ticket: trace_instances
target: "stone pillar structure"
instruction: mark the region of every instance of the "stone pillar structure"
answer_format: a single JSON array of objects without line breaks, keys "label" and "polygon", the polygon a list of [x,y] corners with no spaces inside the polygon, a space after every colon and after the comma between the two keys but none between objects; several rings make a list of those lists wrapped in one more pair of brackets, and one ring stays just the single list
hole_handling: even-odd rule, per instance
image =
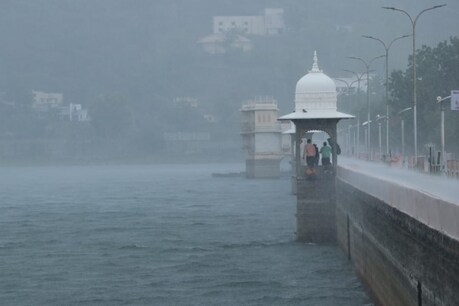
[{"label": "stone pillar structure", "polygon": [[281,125],[276,119],[278,115],[277,101],[270,97],[257,97],[243,105],[241,109],[242,117],[242,122],[241,133],[246,159],[246,174],[247,178],[280,178],[280,162],[283,156],[282,147],[282,136]]},{"label": "stone pillar structure", "polygon": [[[311,175],[306,173],[307,165],[302,163],[302,153],[298,154],[296,158],[297,172],[297,230],[296,232],[297,240],[302,241],[318,243],[334,243],[336,240],[336,220],[335,216],[336,204],[336,184],[335,179],[337,160],[336,146],[332,146],[332,166],[314,166],[314,174]],[[333,120],[313,119],[311,120],[302,120],[298,121],[294,120],[297,131],[296,135],[297,139],[297,152],[299,152],[302,135],[311,135],[310,131],[312,127],[327,133],[332,141],[337,139],[336,131],[337,119]]]}]

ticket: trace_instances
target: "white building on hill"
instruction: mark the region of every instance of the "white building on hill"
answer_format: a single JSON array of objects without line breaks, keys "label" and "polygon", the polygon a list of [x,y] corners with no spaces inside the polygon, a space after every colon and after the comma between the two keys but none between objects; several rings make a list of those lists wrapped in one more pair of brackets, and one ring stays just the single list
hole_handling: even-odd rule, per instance
[{"label": "white building on hill", "polygon": [[217,16],[213,17],[213,34],[229,32],[235,30],[241,33],[249,35],[259,35],[261,36],[278,35],[283,33],[285,28],[283,13],[285,12],[280,8],[266,8],[263,15],[247,16]]},{"label": "white building on hill", "polygon": [[228,33],[223,32],[209,35],[199,40],[198,42],[202,47],[205,52],[212,54],[221,54],[226,53],[228,48],[232,48],[240,50],[244,52],[248,52],[253,50],[253,43],[247,38],[239,34],[231,35]]},{"label": "white building on hill", "polygon": [[63,102],[63,94],[61,93],[49,93],[38,91],[32,91],[33,98],[33,102],[32,107],[37,110],[46,111],[50,109],[55,108],[62,106]]}]

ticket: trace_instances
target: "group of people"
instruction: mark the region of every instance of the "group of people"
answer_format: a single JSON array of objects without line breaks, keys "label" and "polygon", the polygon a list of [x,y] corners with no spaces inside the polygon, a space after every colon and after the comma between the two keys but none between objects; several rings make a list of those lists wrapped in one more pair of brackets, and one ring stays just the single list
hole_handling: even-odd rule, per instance
[{"label": "group of people", "polygon": [[306,159],[306,164],[310,167],[318,166],[319,162],[320,155],[322,156],[321,160],[322,166],[326,166],[331,164],[330,160],[332,152],[332,151],[331,147],[327,145],[327,142],[324,142],[322,148],[319,149],[316,144],[312,144],[312,143],[311,139],[307,139],[307,143],[304,147],[303,159]]}]

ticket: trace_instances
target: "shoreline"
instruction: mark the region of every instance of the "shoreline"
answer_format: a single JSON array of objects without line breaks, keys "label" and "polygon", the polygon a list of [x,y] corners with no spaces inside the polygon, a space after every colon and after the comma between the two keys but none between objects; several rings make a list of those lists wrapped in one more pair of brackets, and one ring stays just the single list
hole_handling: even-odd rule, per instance
[{"label": "shoreline", "polygon": [[59,160],[45,159],[0,159],[0,167],[4,168],[7,167],[32,167],[55,166],[93,166],[116,165],[145,165],[168,164],[177,164],[181,165],[190,164],[206,164],[229,163],[244,163],[244,160],[240,158],[220,157],[210,156],[201,156],[181,158],[175,158],[171,156],[151,156],[153,157],[135,158],[112,158],[102,159],[104,158],[81,160],[63,159]]}]

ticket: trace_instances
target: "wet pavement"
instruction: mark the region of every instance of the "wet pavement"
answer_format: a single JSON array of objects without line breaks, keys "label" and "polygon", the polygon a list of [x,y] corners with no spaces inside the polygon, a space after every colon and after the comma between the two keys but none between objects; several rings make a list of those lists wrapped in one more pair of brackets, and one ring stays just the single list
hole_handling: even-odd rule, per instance
[{"label": "wet pavement", "polygon": [[443,174],[430,174],[426,172],[420,172],[416,170],[394,166],[378,162],[370,162],[357,159],[339,156],[338,165],[349,170],[360,172],[366,175],[388,181],[408,188],[417,190],[430,196],[436,198],[458,205],[459,205],[459,179],[450,177]]}]

